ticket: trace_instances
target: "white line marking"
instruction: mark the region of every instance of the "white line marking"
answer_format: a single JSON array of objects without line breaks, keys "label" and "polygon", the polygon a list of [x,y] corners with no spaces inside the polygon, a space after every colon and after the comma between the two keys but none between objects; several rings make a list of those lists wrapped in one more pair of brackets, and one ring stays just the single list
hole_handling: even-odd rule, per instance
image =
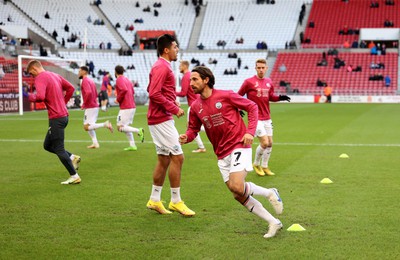
[{"label": "white line marking", "polygon": [[[320,143],[274,143],[274,145],[285,146],[322,146],[343,147],[400,147],[400,144],[348,144]],[[35,139],[0,139],[0,142],[31,142],[33,143],[38,142],[42,142],[45,140]],[[88,140],[65,140],[65,142],[74,143],[85,143],[90,142],[89,138]],[[99,142],[104,143],[126,143],[127,141],[102,140]],[[144,143],[154,143],[151,141],[144,141]],[[210,144],[210,142],[209,142],[205,142],[203,143]],[[256,144],[258,143],[253,143]]]}]

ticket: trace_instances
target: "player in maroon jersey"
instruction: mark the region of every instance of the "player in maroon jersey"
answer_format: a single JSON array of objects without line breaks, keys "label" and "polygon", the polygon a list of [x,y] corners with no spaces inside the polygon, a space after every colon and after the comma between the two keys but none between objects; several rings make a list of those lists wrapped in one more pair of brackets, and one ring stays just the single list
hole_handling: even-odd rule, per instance
[{"label": "player in maroon jersey", "polygon": [[[204,125],[205,131],[211,143],[218,158],[218,164],[222,177],[228,188],[232,193],[235,199],[251,212],[269,223],[269,230],[263,237],[268,238],[273,237],[283,226],[281,222],[270,214],[259,201],[254,198],[253,195],[260,195],[269,200],[277,214],[281,214],[283,210],[283,204],[278,192],[275,188],[264,188],[253,183],[245,181],[247,173],[252,170],[251,160],[252,154],[251,146],[256,129],[258,117],[258,109],[256,104],[250,100],[246,99],[231,91],[218,90],[214,89],[215,78],[211,70],[203,66],[197,66],[192,71],[190,84],[196,94],[200,94],[200,98],[195,101],[191,106],[189,125],[185,134],[181,134],[179,138],[180,143],[183,144],[193,141],[200,130],[202,124]],[[244,123],[238,110],[244,110],[248,112],[248,128]]]},{"label": "player in maroon jersey", "polygon": [[272,149],[272,145],[273,127],[272,123],[269,103],[270,101],[275,102],[285,100],[290,102],[290,97],[283,95],[274,95],[274,87],[270,78],[266,78],[265,74],[268,68],[265,59],[258,59],[256,62],[256,67],[257,75],[254,76],[245,80],[237,93],[242,96],[247,95],[247,98],[256,103],[258,107],[258,120],[256,134],[260,143],[256,150],[253,167],[257,174],[261,176],[268,175],[276,175],[269,169],[268,164]]},{"label": "player in maroon jersey", "polygon": [[65,129],[68,124],[68,113],[66,105],[74,93],[74,88],[72,84],[58,74],[52,72],[46,71],[38,60],[32,60],[28,63],[27,72],[35,78],[34,84],[37,92],[29,95],[29,101],[34,102],[43,101],[48,109],[49,127],[44,142],[44,149],[52,153],[56,154],[64,166],[69,171],[70,177],[60,184],[77,184],[81,182],[81,179],[77,172],[79,167],[80,157],[65,150],[64,145]]}]

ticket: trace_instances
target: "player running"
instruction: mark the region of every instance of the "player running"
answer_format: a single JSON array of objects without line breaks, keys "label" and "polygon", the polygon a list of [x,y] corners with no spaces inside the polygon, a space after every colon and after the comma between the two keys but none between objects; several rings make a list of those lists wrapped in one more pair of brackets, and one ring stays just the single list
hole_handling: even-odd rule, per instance
[{"label": "player running", "polygon": [[32,60],[28,63],[27,72],[35,78],[34,84],[36,88],[36,94],[29,94],[29,102],[38,102],[43,101],[48,109],[49,127],[44,142],[44,149],[52,153],[56,154],[61,162],[68,171],[71,176],[65,181],[61,182],[61,184],[77,184],[81,182],[81,179],[77,171],[81,160],[80,156],[71,153],[65,150],[64,146],[65,130],[68,124],[68,111],[66,105],[74,93],[74,88],[72,84],[59,75],[45,70],[42,65],[38,60]]},{"label": "player running", "polygon": [[87,131],[92,140],[92,144],[86,148],[92,149],[96,149],[100,147],[97,138],[95,130],[99,128],[105,128],[109,129],[112,134],[113,128],[111,123],[108,120],[103,123],[96,123],[98,117],[99,109],[99,105],[97,102],[97,92],[95,84],[88,76],[89,72],[89,68],[86,66],[81,66],[78,73],[79,79],[82,79],[81,86],[82,95],[83,99],[83,103],[81,109],[84,109],[84,130]]},{"label": "player running", "polygon": [[[251,163],[252,151],[251,146],[256,129],[258,112],[257,105],[253,102],[240,96],[232,91],[215,90],[213,87],[215,82],[214,76],[209,68],[202,66],[197,66],[192,71],[190,84],[196,94],[200,94],[201,98],[196,100],[191,106],[189,125],[185,134],[181,134],[179,138],[181,145],[193,141],[200,130],[202,124],[204,125],[205,131],[211,143],[218,158],[218,164],[222,177],[228,188],[232,193],[235,199],[251,212],[269,223],[269,227],[268,231],[263,237],[268,238],[273,237],[283,227],[282,223],[268,212],[259,201],[254,198],[253,195],[260,195],[269,200],[277,214],[281,214],[283,210],[283,204],[278,192],[275,188],[268,189],[257,185],[251,182],[244,182],[248,171],[252,170]],[[248,112],[248,126],[247,129],[240,115],[239,110],[244,110]]]},{"label": "player running", "polygon": [[259,140],[259,145],[257,146],[253,166],[256,173],[260,176],[271,175],[269,176],[276,175],[269,169],[268,164],[272,149],[272,145],[273,127],[270,112],[269,102],[271,101],[275,102],[285,100],[290,102],[290,97],[283,95],[278,96],[274,94],[274,88],[271,79],[265,77],[268,67],[265,59],[257,59],[255,68],[257,73],[258,74],[245,80],[237,93],[242,96],[246,94],[248,99],[249,99],[256,103],[258,107],[258,120],[256,134]]},{"label": "player running", "polygon": [[134,90],[132,82],[125,76],[123,74],[125,70],[120,64],[115,67],[116,87],[117,96],[116,100],[120,107],[119,113],[117,117],[117,123],[118,131],[125,133],[128,139],[130,146],[124,149],[126,151],[136,151],[137,149],[132,132],[133,133],[137,133],[139,137],[142,144],[144,140],[144,132],[143,128],[137,128],[129,126],[133,121],[136,109],[134,97]]}]

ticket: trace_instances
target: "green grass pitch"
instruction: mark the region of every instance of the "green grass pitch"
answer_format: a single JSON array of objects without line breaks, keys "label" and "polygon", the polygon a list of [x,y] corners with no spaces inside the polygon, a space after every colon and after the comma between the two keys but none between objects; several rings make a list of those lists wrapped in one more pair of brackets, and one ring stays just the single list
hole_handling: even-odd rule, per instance
[{"label": "green grass pitch", "polygon": [[[118,132],[110,133],[105,129],[98,129],[97,133],[101,148],[96,150],[85,149],[92,142],[82,126],[83,110],[70,110],[70,121],[66,131],[66,149],[83,157],[79,172],[82,178],[82,184],[65,186],[59,184],[69,176],[56,156],[43,150],[42,145],[47,126],[47,115],[46,111],[27,113],[23,115],[0,115],[0,259],[238,259],[400,259],[399,215],[400,171],[400,106],[396,104],[271,104],[274,126],[274,145],[269,167],[277,174],[272,177],[259,177],[252,171],[246,179],[262,186],[278,188],[284,202],[285,212],[279,217],[285,228],[274,238],[267,240],[262,237],[268,229],[266,224],[235,201],[220,177],[216,158],[206,137],[201,133],[207,149],[206,154],[192,154],[195,144],[184,145],[185,159],[182,176],[181,198],[196,212],[196,217],[186,218],[176,213],[166,216],[156,214],[145,207],[150,194],[156,155],[146,123],[147,107],[138,106],[133,125],[145,128],[146,139],[143,144],[137,142],[138,152],[123,152],[128,145],[125,135]],[[114,107],[107,112],[100,112],[99,121],[111,120],[114,125],[118,109]],[[296,222],[307,230],[302,232],[290,232],[285,229]],[[179,132],[185,132],[186,118],[174,119]],[[165,182],[162,198],[168,203],[170,198],[169,182]],[[273,211],[266,199],[257,197],[269,211]],[[322,178],[331,178],[333,184],[320,184]],[[339,159],[341,153],[349,154],[350,159]]]}]

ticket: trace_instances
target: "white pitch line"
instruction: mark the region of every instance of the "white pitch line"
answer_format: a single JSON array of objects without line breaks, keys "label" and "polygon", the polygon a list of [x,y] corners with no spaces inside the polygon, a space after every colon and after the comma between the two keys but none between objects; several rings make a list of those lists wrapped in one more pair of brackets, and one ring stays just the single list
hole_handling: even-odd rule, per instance
[{"label": "white pitch line", "polygon": [[[400,147],[400,144],[343,144],[323,143],[274,143],[274,145],[287,146],[322,146],[343,147]],[[0,139],[0,142],[23,142],[27,143],[31,142],[33,143],[38,142],[42,142],[45,140],[39,139]],[[74,143],[86,143],[91,140],[65,140],[65,142]],[[125,143],[126,141],[105,140],[101,140],[101,143]],[[154,143],[151,141],[144,141],[144,143]],[[210,142],[209,142],[205,142],[203,143],[210,144]],[[259,143],[255,143],[253,144],[257,144]]]}]

